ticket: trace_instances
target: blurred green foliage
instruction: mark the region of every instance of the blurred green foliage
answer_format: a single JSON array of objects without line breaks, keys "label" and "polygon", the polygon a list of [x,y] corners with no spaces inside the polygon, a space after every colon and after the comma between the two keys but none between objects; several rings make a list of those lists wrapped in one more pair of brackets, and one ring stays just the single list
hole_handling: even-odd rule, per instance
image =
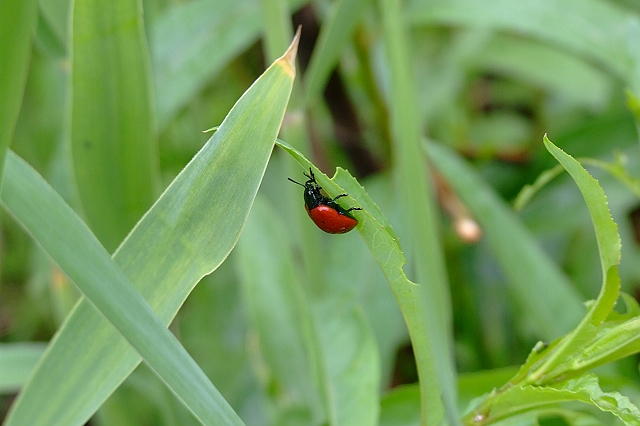
[{"label": "blurred green foliage", "polygon": [[[541,143],[544,134],[572,157],[591,159],[590,171],[603,187],[621,239],[620,288],[634,297],[640,295],[640,259],[637,178],[639,168],[637,98],[640,93],[640,2],[633,0],[462,0],[365,1],[154,0],[113,2],[114,11],[128,10],[136,24],[110,42],[119,24],[99,19],[104,29],[77,20],[80,8],[100,4],[95,0],[39,1],[31,9],[6,3],[30,31],[0,32],[0,46],[18,46],[23,55],[0,56],[0,88],[11,87],[1,98],[0,140],[9,128],[10,148],[34,167],[85,221],[110,254],[208,139],[201,131],[219,125],[241,95],[287,45],[296,26],[302,24],[298,74],[280,136],[330,176],[337,165],[350,170],[389,221],[407,259],[407,278],[423,284],[437,274],[444,286],[430,293],[433,342],[444,342],[440,360],[448,360],[448,343],[455,361],[460,415],[471,400],[512,378],[538,340],[550,342],[572,331],[587,312],[581,302],[596,298],[602,282],[600,256],[591,218],[575,182],[564,174],[542,185],[517,213],[510,205],[524,187],[558,164]],[[382,271],[355,231],[343,236],[324,235],[307,219],[299,189],[285,178],[300,179],[301,170],[284,150],[275,148],[239,244],[222,265],[195,287],[169,327],[247,425],[361,424],[410,425],[420,421],[419,392],[409,384],[417,379],[406,325]],[[80,293],[8,214],[2,210],[0,258],[0,363],[4,344],[49,341],[73,307]],[[92,417],[92,425],[185,425],[198,422],[142,363]],[[614,424],[612,415],[554,402],[517,418],[511,424]],[[604,391],[617,391],[640,405],[640,384],[635,355],[596,369]],[[0,419],[7,413],[14,392],[22,385],[42,346],[25,346],[22,361],[0,386]],[[456,393],[446,363],[434,386],[450,396]],[[379,399],[343,379],[343,370],[362,375]],[[111,116],[92,112],[94,105],[119,105]],[[367,362],[365,372],[339,363],[353,359]],[[99,56],[95,65],[88,62],[94,49],[120,54]],[[596,389],[593,379],[583,379],[582,389]],[[105,98],[92,91],[91,85],[107,88]],[[394,42],[406,49],[403,56],[388,47]],[[91,153],[92,142],[108,149]]]}]

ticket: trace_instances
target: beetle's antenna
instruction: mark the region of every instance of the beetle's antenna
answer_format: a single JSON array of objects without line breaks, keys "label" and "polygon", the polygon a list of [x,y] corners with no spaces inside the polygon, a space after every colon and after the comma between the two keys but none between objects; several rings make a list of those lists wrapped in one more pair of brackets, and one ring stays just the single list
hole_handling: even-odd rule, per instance
[{"label": "beetle's antenna", "polygon": [[288,178],[288,180],[301,186],[305,187],[305,185],[294,180],[290,178]]},{"label": "beetle's antenna", "polygon": [[308,178],[314,182],[316,182],[315,176],[310,166],[309,170],[309,174],[304,173],[304,175],[308,177]]}]

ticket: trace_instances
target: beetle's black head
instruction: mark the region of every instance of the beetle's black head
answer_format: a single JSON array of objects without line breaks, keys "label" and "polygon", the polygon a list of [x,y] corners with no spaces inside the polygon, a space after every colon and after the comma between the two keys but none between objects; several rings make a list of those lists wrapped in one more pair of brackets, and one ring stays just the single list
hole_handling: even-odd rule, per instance
[{"label": "beetle's black head", "polygon": [[304,187],[304,198],[305,204],[308,210],[311,210],[321,204],[326,204],[327,198],[320,193],[321,188],[318,184],[313,173],[311,167],[309,170],[309,174],[305,173],[303,174],[309,179],[303,184],[298,182],[290,178],[287,179],[290,181]]}]

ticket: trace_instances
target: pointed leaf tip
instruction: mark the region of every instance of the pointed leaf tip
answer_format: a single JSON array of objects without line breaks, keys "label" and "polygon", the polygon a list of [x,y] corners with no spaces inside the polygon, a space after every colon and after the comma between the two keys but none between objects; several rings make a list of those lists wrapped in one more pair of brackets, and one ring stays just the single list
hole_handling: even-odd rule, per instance
[{"label": "pointed leaf tip", "polygon": [[293,76],[295,76],[295,62],[301,31],[301,25],[299,25],[297,29],[293,39],[289,47],[285,53],[278,60],[278,62],[281,62],[287,71]]}]

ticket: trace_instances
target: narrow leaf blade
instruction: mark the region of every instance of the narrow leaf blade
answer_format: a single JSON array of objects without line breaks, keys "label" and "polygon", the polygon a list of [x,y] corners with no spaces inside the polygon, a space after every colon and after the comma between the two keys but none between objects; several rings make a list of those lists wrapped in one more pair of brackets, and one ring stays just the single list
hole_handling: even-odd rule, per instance
[{"label": "narrow leaf blade", "polygon": [[72,17],[71,108],[70,132],[74,171],[80,199],[88,224],[110,253],[115,249],[154,201],[159,191],[159,175],[153,105],[151,90],[149,53],[145,40],[141,5],[138,0],[121,1],[117,8],[108,0],[74,1]]}]

